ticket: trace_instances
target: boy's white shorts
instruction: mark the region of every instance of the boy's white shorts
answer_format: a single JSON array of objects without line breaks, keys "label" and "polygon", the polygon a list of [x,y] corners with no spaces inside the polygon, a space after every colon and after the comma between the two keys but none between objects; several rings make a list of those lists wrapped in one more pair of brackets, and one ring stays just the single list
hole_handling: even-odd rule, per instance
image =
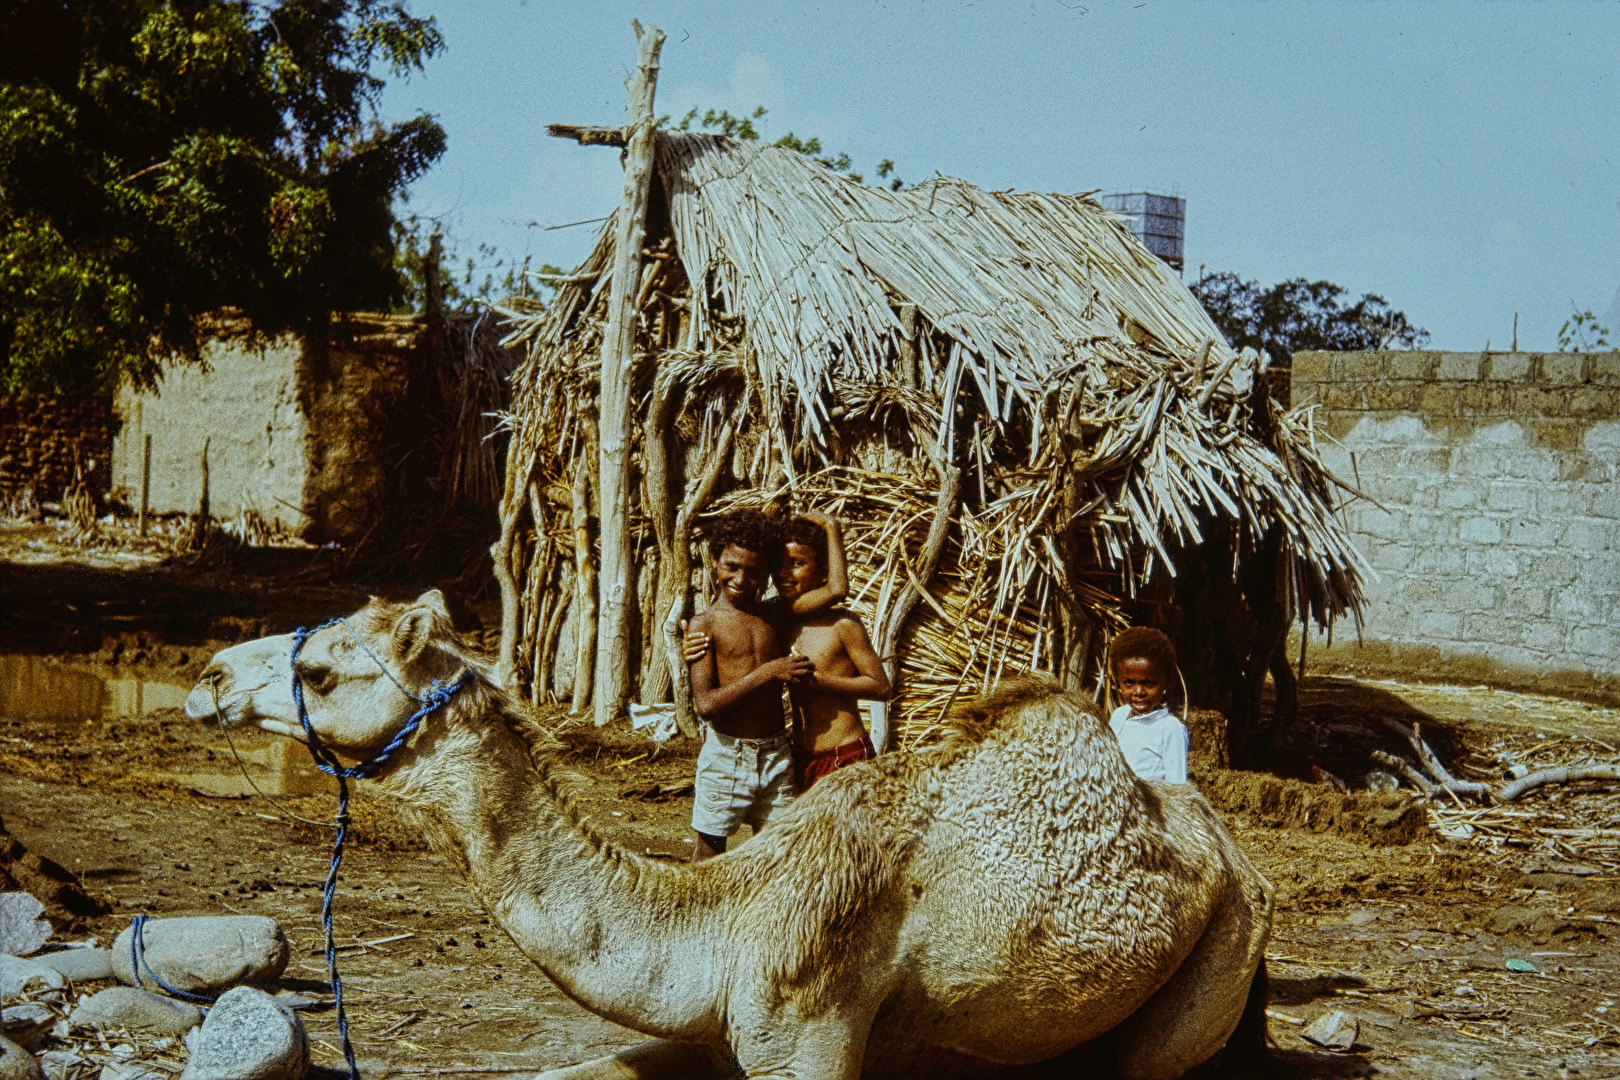
[{"label": "boy's white shorts", "polygon": [[787,732],[768,739],[742,739],[724,735],[706,727],[705,741],[698,758],[694,788],[692,827],[698,832],[713,836],[730,837],[746,822],[757,832],[794,798],[791,746]]}]

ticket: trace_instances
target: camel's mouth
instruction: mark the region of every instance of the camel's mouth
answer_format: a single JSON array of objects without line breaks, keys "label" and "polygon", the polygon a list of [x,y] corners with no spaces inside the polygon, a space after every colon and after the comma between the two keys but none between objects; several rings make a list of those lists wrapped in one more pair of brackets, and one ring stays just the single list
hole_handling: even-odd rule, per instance
[{"label": "camel's mouth", "polygon": [[245,720],[243,705],[246,695],[221,686],[223,677],[215,673],[206,673],[189,693],[184,708],[187,716],[194,720],[214,720],[224,727],[237,727]]}]

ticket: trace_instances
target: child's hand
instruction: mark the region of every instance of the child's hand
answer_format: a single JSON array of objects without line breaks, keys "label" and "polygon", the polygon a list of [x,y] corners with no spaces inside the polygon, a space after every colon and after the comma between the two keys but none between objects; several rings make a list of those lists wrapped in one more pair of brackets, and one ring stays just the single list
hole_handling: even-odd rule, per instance
[{"label": "child's hand", "polygon": [[823,511],[810,509],[798,513],[797,516],[813,523],[825,529],[834,523],[834,519]]},{"label": "child's hand", "polygon": [[687,620],[682,620],[681,625],[685,632],[684,645],[684,660],[688,665],[702,661],[707,654],[711,644],[711,638],[700,631],[695,631],[690,628]]},{"label": "child's hand", "polygon": [[799,686],[812,684],[815,672],[815,665],[810,659],[794,651],[789,655],[770,662],[768,666],[770,677],[791,685]]}]

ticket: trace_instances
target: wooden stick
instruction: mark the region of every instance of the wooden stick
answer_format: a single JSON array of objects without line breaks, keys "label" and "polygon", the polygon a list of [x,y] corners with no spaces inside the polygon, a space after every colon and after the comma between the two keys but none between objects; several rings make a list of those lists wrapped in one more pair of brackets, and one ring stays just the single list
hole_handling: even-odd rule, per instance
[{"label": "wooden stick", "polygon": [[589,708],[592,696],[596,641],[591,629],[596,625],[596,570],[592,558],[589,522],[589,480],[586,474],[588,455],[583,454],[576,458],[572,500],[572,518],[575,565],[575,598],[573,608],[575,635],[575,664],[571,711],[575,716],[584,715]]},{"label": "wooden stick", "polygon": [[1202,389],[1196,403],[1200,412],[1206,408],[1218,388],[1238,362],[1251,351],[1246,347],[1240,352],[1234,353],[1218,370],[1210,382]]},{"label": "wooden stick", "polygon": [[594,723],[600,727],[623,712],[629,693],[632,546],[628,523],[630,454],[633,440],[632,372],[636,321],[635,304],[654,156],[654,102],[663,32],[631,20],[640,51],[637,69],[629,83],[631,132],[626,148],[623,195],[616,219],[613,267],[600,358],[598,477],[601,574],[600,616],[597,625]]},{"label": "wooden stick", "polygon": [[[1504,802],[1512,802],[1528,791],[1546,784],[1585,780],[1611,780],[1620,779],[1620,764],[1594,764],[1560,767],[1542,770],[1505,784],[1494,792],[1496,798]],[[1604,834],[1612,833],[1616,830],[1602,830]]]},{"label": "wooden stick", "polygon": [[919,359],[916,339],[917,331],[917,308],[915,304],[903,303],[898,306],[898,314],[902,327],[902,333],[899,345],[899,355],[901,374],[904,385],[911,389],[919,389]]},{"label": "wooden stick", "polygon": [[139,502],[137,531],[139,536],[144,538],[146,534],[146,521],[149,504],[149,490],[151,466],[152,438],[151,434],[145,434],[143,442],[142,468],[139,489]]},{"label": "wooden stick", "polygon": [[[679,396],[674,381],[661,371],[655,382],[642,437],[643,478],[646,512],[658,547],[659,569],[652,605],[652,616],[657,620],[669,607],[672,597],[679,595],[683,606],[689,583],[690,559],[678,557],[674,551],[675,511],[671,495],[670,456],[671,421]],[[662,703],[672,684],[665,676],[675,677],[674,669],[659,659],[664,650],[661,640],[654,640],[644,657],[640,694],[643,705]],[[653,627],[655,639],[660,639],[667,630],[667,620]]]},{"label": "wooden stick", "polygon": [[[894,600],[894,605],[879,632],[876,648],[878,655],[887,658],[884,662],[892,687],[898,687],[900,668],[896,647],[906,622],[920,600],[918,593],[925,589],[939,567],[952,517],[956,512],[961,489],[962,473],[941,451],[935,462],[940,484],[930,529],[919,554],[920,568],[913,574],[908,563],[906,571],[915,589],[903,589]],[[900,558],[906,559],[901,538]],[[878,746],[877,751],[882,754],[884,747]]]},{"label": "wooden stick", "polygon": [[505,491],[500,507],[501,533],[490,549],[493,571],[501,598],[501,627],[496,666],[497,683],[509,691],[515,690],[515,676],[521,601],[512,566],[512,560],[517,540],[517,529],[525,504],[521,497],[514,499],[514,492],[525,491],[528,481],[526,476],[518,480],[521,438],[519,432],[514,432],[509,441],[505,474]]},{"label": "wooden stick", "polygon": [[689,670],[684,660],[684,643],[680,624],[688,599],[691,574],[691,538],[695,519],[711,497],[720,475],[729,460],[736,426],[729,417],[721,426],[712,455],[694,489],[677,512],[671,543],[671,560],[664,570],[669,589],[665,596],[670,604],[662,629],[666,655],[673,683],[678,730],[695,739],[701,732],[691,701]]},{"label": "wooden stick", "polygon": [[625,148],[630,140],[626,128],[614,128],[582,125],[560,124],[548,124],[547,134],[554,137],[575,139],[581,146],[603,146]]}]

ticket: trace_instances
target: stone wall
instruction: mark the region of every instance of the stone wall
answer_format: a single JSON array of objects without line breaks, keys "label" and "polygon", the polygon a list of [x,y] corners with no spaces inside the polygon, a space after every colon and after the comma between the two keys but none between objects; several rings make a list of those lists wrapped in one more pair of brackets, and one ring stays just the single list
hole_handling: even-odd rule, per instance
[{"label": "stone wall", "polygon": [[80,469],[92,493],[99,496],[109,489],[111,470],[111,446],[115,421],[108,396],[92,395],[77,399],[40,398],[0,399],[0,502],[31,489],[38,501],[59,502]]},{"label": "stone wall", "polygon": [[229,519],[248,509],[311,542],[353,542],[365,536],[382,518],[388,497],[389,453],[419,336],[415,321],[379,316],[356,316],[334,328],[330,342],[317,351],[290,337],[259,351],[238,343],[216,343],[205,349],[206,368],[175,366],[165,372],[156,393],[120,390],[115,406],[124,423],[113,449],[112,481],[133,507],[138,503],[145,437],[152,437],[148,507],[157,514],[197,511],[202,494],[202,457],[207,448],[209,509],[214,518]]},{"label": "stone wall", "polygon": [[1312,632],[1311,665],[1539,689],[1620,704],[1620,353],[1576,354],[1387,352],[1351,353],[1304,352],[1293,357],[1292,403],[1319,406],[1317,425],[1327,463],[1367,497],[1350,501],[1345,512],[1356,541],[1378,576],[1368,584],[1367,622],[1359,643],[1352,627],[1338,626],[1330,649]]}]

